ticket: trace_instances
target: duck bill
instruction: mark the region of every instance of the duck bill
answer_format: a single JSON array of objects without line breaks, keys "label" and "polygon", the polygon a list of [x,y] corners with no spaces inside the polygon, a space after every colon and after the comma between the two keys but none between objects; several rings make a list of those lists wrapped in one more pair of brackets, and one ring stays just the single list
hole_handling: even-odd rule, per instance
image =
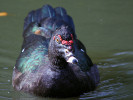
[{"label": "duck bill", "polygon": [[66,60],[68,63],[77,64],[78,63],[78,59],[74,56],[72,49],[71,51],[67,49],[65,49],[65,52]]},{"label": "duck bill", "polygon": [[68,63],[77,64],[78,63],[78,59],[73,56],[70,56],[67,61]]}]

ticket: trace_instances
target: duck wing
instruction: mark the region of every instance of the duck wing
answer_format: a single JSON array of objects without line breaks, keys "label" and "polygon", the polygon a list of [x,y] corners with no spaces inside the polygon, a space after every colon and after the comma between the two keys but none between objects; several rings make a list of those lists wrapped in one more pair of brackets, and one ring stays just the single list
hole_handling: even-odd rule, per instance
[{"label": "duck wing", "polygon": [[47,64],[48,60],[49,62],[48,57],[48,44],[49,40],[44,37],[37,35],[31,34],[30,36],[25,38],[23,44],[21,52],[16,62],[16,65],[15,65],[18,71],[23,73],[28,72],[34,72],[39,69],[37,68],[40,67],[43,63],[43,65]]}]

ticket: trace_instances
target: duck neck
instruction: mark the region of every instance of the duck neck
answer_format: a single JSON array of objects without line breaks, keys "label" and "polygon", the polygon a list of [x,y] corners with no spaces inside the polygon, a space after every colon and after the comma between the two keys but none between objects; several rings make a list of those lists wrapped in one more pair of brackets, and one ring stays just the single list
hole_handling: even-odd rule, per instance
[{"label": "duck neck", "polygon": [[61,66],[65,66],[66,64],[66,63],[65,59],[64,59],[60,57],[54,57],[52,58],[52,62],[54,65]]},{"label": "duck neck", "polygon": [[49,60],[51,64],[52,68],[54,65],[55,68],[59,68],[60,69],[65,68],[67,65],[67,63],[64,58],[58,57],[60,56],[55,56],[55,54],[50,55],[52,54],[49,55]]},{"label": "duck neck", "polygon": [[48,57],[51,64],[51,66],[53,66],[57,68],[65,68],[66,67],[68,63],[66,61],[61,55],[59,52],[54,49],[49,49],[48,52]]}]

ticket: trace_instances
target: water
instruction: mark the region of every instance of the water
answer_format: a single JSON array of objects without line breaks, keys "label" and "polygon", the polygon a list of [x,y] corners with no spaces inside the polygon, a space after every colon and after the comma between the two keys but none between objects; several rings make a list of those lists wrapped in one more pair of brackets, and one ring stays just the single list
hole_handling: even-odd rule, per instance
[{"label": "water", "polygon": [[41,100],[59,100],[55,98],[51,99],[52,98],[41,98],[26,94],[21,92],[17,92],[13,89],[11,84],[12,72],[13,67],[15,64],[16,58],[18,57],[22,43],[22,35],[24,19],[28,12],[34,9],[40,8],[43,4],[49,4],[54,7],[61,6],[67,9],[67,12],[71,15],[74,20],[77,34],[78,38],[84,43],[87,49],[88,55],[92,58],[93,62],[97,64],[100,70],[101,82],[98,88],[94,92],[85,93],[79,97],[69,98],[60,100],[75,100],[79,99],[84,100],[100,100],[98,99],[107,100],[132,100],[133,96],[133,55],[133,14],[133,0],[72,0],[42,0],[0,0],[0,12],[6,11],[9,15],[4,17],[0,17],[0,100]]}]

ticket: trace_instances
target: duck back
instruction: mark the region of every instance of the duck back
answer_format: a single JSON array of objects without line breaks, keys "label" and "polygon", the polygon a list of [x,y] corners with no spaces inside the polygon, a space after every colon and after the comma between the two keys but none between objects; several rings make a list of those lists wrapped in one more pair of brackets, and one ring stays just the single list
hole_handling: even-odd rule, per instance
[{"label": "duck back", "polygon": [[53,8],[49,5],[44,5],[43,7],[34,11],[31,11],[25,19],[24,22],[24,29],[23,36],[26,37],[30,35],[31,34],[35,33],[35,32],[39,27],[43,27],[42,31],[43,31],[41,35],[43,35],[47,37],[47,35],[51,34],[54,31],[61,26],[65,24],[66,25],[70,26],[73,30],[75,33],[75,29],[74,24],[72,19],[67,13],[65,9],[61,7]]}]

